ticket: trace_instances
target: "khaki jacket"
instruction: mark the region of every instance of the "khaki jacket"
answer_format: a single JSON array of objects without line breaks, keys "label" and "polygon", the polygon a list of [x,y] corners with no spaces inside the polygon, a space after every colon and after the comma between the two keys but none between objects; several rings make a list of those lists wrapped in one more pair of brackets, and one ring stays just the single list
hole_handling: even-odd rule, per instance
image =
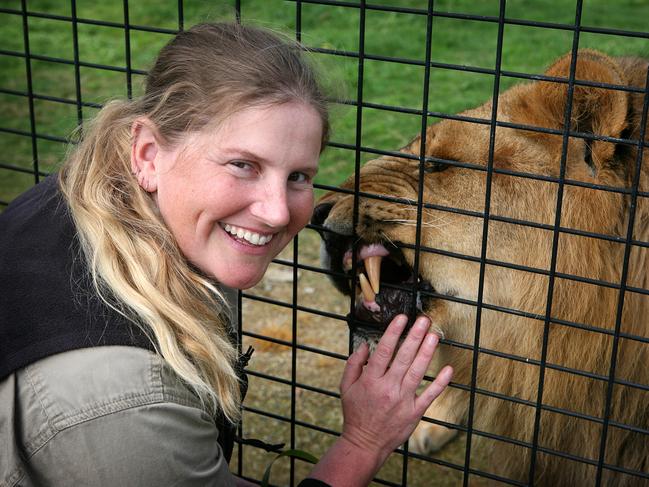
[{"label": "khaki jacket", "polygon": [[235,482],[217,442],[218,431],[214,421],[201,407],[199,400],[177,377],[159,356],[144,349],[133,347],[108,346],[75,350],[47,357],[16,372],[0,382],[0,487],[30,486],[120,486],[124,487],[169,486],[234,486]]}]

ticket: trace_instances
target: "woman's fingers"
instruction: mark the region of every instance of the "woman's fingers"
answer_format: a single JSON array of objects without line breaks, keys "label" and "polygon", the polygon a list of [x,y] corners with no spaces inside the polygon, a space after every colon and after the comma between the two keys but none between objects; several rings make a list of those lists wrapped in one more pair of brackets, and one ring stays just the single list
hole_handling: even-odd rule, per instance
[{"label": "woman's fingers", "polygon": [[374,378],[382,377],[385,373],[391,360],[400,337],[407,323],[407,316],[400,314],[395,317],[387,328],[380,340],[373,354],[370,356],[366,370],[369,377]]},{"label": "woman's fingers", "polygon": [[423,415],[430,405],[443,391],[450,382],[453,375],[453,370],[451,366],[447,365],[440,371],[435,379],[415,400],[415,407],[418,412],[418,414]]},{"label": "woman's fingers", "polygon": [[416,356],[409,367],[402,374],[402,388],[405,394],[414,394],[416,390],[421,383],[427,371],[439,340],[437,336],[431,333],[427,333],[420,347]]},{"label": "woman's fingers", "polygon": [[366,342],[363,342],[354,353],[349,356],[341,379],[340,388],[342,394],[344,394],[354,382],[356,382],[362,373],[364,365],[367,361],[369,353],[369,348]]},{"label": "woman's fingers", "polygon": [[[430,320],[424,316],[420,316],[416,320],[407,336],[401,345],[395,356],[388,373],[396,379],[400,381],[411,368],[414,364],[415,357],[419,357],[422,353],[418,353],[422,345],[422,341],[427,336],[427,332],[430,326]],[[432,350],[430,353],[422,349],[422,351],[428,358],[428,363],[432,357]],[[418,362],[421,364],[421,357]]]},{"label": "woman's fingers", "polygon": [[428,385],[420,396],[416,394],[439,340],[437,336],[427,332],[429,321],[425,318],[419,318],[395,354],[400,338],[407,322],[406,315],[398,315],[388,326],[375,351],[368,359],[368,347],[364,344],[349,358],[341,382],[341,387],[344,419],[343,436],[356,445],[364,445],[365,449],[383,454],[401,444],[414,429],[430,404],[441,392],[451,379],[452,371],[450,367],[444,368],[432,384]]}]

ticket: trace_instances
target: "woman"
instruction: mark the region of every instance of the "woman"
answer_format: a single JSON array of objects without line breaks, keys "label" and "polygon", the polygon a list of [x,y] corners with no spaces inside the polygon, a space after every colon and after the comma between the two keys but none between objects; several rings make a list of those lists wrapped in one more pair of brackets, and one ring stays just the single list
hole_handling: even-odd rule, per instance
[{"label": "woman", "polygon": [[[0,422],[6,451],[0,457],[0,481],[10,485],[233,485],[237,481],[226,468],[232,449],[232,427],[238,420],[244,386],[225,299],[226,288],[245,289],[257,284],[271,261],[309,220],[313,204],[312,181],[329,132],[326,98],[298,47],[264,30],[232,24],[202,24],[178,35],[161,52],[148,77],[145,94],[137,100],[108,103],[86,130],[82,140],[61,170],[17,199],[0,217],[0,280],[4,283],[0,293]],[[366,485],[394,448],[405,440],[425,410],[451,379],[448,367],[419,397],[415,393],[436,346],[436,337],[427,333],[428,321],[420,318],[389,365],[406,320],[395,318],[372,358],[363,346],[350,357],[341,384],[344,418],[343,432],[304,484]]]}]

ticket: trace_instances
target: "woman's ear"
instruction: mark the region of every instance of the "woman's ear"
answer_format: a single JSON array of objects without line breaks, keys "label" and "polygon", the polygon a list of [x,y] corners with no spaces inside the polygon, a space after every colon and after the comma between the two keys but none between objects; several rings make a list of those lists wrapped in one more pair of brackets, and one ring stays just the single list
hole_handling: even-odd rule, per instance
[{"label": "woman's ear", "polygon": [[152,121],[146,118],[139,118],[133,122],[131,129],[131,169],[137,180],[141,188],[150,193],[157,192],[157,172],[159,168],[157,166],[160,149],[160,139],[156,128]]}]

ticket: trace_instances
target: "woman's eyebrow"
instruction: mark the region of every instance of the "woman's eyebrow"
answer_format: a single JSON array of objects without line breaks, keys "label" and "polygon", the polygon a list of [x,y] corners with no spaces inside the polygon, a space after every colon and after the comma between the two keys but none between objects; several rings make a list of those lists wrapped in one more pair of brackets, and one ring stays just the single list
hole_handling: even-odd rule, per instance
[{"label": "woman's eyebrow", "polygon": [[233,156],[240,157],[244,159],[247,159],[260,162],[268,163],[272,162],[270,160],[246,149],[233,147],[229,148],[222,149],[223,153],[230,157]]}]

